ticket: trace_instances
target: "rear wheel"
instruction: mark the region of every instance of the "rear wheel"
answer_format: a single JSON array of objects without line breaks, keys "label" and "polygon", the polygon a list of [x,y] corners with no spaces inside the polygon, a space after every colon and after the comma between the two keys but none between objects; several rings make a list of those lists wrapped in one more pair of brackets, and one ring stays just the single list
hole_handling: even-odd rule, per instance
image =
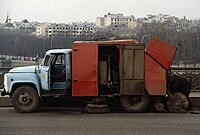
[{"label": "rear wheel", "polygon": [[149,101],[149,96],[147,92],[145,90],[144,95],[135,96],[123,95],[120,100],[121,100],[121,104],[124,109],[128,112],[142,112],[147,108]]},{"label": "rear wheel", "polygon": [[187,110],[189,103],[187,97],[183,94],[179,92],[176,92],[172,94],[168,97],[167,102],[167,107],[169,112],[176,113],[185,113]]},{"label": "rear wheel", "polygon": [[33,87],[29,86],[21,86],[17,88],[13,93],[11,97],[11,100],[14,107],[18,112],[32,112],[37,108],[39,103],[39,99],[38,95],[36,91]]}]

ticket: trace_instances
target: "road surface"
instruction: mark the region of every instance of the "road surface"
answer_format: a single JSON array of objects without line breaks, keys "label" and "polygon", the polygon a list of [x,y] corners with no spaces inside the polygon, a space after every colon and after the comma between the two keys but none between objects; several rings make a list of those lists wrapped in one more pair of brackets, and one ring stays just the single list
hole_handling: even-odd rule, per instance
[{"label": "road surface", "polygon": [[200,134],[200,114],[193,114],[189,113],[181,114],[159,113],[126,113],[122,111],[115,111],[110,113],[102,114],[90,114],[86,113],[81,109],[57,108],[46,108],[42,109],[37,112],[33,113],[20,113],[16,112],[13,108],[0,108],[0,135],[127,135],[163,135],[196,135]]}]

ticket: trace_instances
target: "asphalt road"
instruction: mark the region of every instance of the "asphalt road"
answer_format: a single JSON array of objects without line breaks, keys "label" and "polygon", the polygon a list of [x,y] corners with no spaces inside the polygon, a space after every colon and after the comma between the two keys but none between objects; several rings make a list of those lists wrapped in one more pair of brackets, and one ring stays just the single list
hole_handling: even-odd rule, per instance
[{"label": "asphalt road", "polygon": [[46,108],[42,109],[37,112],[33,113],[20,113],[16,112],[13,108],[0,108],[0,135],[97,135],[125,135],[123,134],[132,135],[171,135],[169,134],[178,135],[200,135],[200,114],[193,114],[189,113],[181,114],[159,113],[126,113],[122,111],[117,111],[109,113],[103,114],[89,114],[84,112],[80,109],[56,108]]}]

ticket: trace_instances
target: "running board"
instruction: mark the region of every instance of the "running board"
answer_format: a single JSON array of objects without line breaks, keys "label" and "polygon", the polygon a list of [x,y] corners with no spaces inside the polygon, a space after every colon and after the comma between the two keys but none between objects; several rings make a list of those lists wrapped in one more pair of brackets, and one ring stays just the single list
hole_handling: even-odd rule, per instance
[{"label": "running board", "polygon": [[41,96],[43,97],[54,96],[54,97],[58,96],[62,96],[67,94],[67,90],[66,89],[64,90],[54,90],[46,91],[42,91]]}]

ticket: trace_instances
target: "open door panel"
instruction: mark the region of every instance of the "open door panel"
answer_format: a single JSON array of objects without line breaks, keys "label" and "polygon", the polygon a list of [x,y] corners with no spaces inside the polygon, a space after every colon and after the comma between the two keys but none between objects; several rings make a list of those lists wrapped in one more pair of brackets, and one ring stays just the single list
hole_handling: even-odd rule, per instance
[{"label": "open door panel", "polygon": [[98,94],[98,45],[96,44],[86,44],[82,45],[81,43],[79,44],[75,44],[73,45],[72,58],[72,96],[97,96]]},{"label": "open door panel", "polygon": [[142,45],[123,45],[122,49],[121,50],[121,67],[122,73],[121,71],[121,76],[120,85],[121,83],[120,93],[123,95],[142,95],[144,92],[144,46]]}]

